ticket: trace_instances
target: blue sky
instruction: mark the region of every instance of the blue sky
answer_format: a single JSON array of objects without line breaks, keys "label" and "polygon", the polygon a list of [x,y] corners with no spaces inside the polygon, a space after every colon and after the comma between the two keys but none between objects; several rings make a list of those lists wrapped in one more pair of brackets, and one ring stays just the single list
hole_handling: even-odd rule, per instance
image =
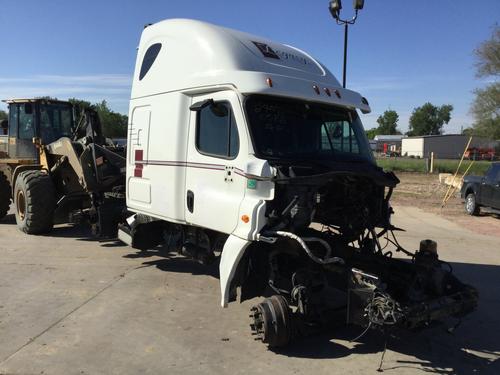
[{"label": "blue sky", "polygon": [[[128,112],[128,101],[137,45],[144,24],[168,18],[195,18],[263,36],[304,49],[322,62],[341,80],[343,37],[343,29],[335,24],[327,9],[328,0],[234,0],[230,1],[160,0],[98,0],[74,1],[68,0],[22,1],[0,0],[0,34],[2,38],[0,60],[0,98],[51,95],[61,99],[76,97],[93,101],[107,100],[112,109],[124,113]],[[492,26],[500,20],[500,0],[425,0],[421,1],[365,0],[365,9],[361,11],[357,22],[349,31],[349,54],[347,86],[362,93],[370,102],[373,112],[362,117],[366,129],[376,126],[376,118],[388,108],[396,110],[400,115],[400,129],[406,131],[412,109],[428,101],[438,105],[451,103],[455,107],[450,124],[444,128],[447,133],[459,132],[462,126],[470,126],[471,119],[468,113],[474,89],[485,85],[488,80],[475,78],[473,48],[491,35]],[[344,0],[343,16],[352,15],[352,1]],[[2,102],[0,109],[6,109]]]}]

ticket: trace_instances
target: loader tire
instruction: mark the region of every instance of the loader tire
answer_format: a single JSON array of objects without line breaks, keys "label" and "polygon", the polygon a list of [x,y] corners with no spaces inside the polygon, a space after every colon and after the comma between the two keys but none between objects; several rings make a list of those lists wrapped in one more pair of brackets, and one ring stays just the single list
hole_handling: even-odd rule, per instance
[{"label": "loader tire", "polygon": [[11,203],[11,188],[6,176],[1,172],[0,173],[0,220],[4,218],[8,211]]},{"label": "loader tire", "polygon": [[28,234],[43,234],[49,232],[53,226],[53,220],[56,203],[56,191],[49,175],[39,170],[32,170],[20,173],[15,183],[14,196],[15,211],[16,221],[19,229]]}]

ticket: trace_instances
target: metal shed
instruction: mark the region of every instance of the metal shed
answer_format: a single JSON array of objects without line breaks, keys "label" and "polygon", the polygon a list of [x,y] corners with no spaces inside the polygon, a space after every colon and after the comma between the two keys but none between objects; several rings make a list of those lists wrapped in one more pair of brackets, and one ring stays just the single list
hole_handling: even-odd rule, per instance
[{"label": "metal shed", "polygon": [[[458,134],[448,134],[446,135],[433,135],[414,137],[402,138],[402,155],[424,158],[429,156],[431,152],[434,152],[434,157],[441,159],[456,159],[461,158],[470,136]],[[473,137],[470,148],[495,148],[497,143],[487,138]]]}]

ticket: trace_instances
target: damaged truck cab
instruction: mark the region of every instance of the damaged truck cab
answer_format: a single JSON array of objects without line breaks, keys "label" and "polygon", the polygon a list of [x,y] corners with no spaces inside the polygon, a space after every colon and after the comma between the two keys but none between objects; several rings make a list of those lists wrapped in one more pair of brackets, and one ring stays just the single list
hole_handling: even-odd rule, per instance
[{"label": "damaged truck cab", "polygon": [[[390,196],[399,179],[376,166],[357,111],[370,112],[368,101],[358,93],[343,88],[329,70],[304,51],[255,36],[198,21],[177,19],[159,22],[144,29],[139,45],[131,95],[127,152],[126,193],[127,207],[133,214],[119,230],[119,238],[135,247],[144,248],[163,242],[167,250],[176,250],[203,263],[213,261],[220,253],[220,282],[222,307],[236,299],[239,287],[241,300],[261,296],[268,297],[252,309],[252,330],[269,346],[285,346],[295,335],[320,326],[331,317],[331,310],[346,305],[349,322],[377,328],[393,325],[416,326],[446,317],[464,315],[475,308],[477,294],[474,289],[461,283],[438,257],[434,242],[423,242],[420,250],[406,260],[393,258],[396,251],[407,253],[392,235]],[[395,244],[392,252],[381,248],[382,237]]]}]

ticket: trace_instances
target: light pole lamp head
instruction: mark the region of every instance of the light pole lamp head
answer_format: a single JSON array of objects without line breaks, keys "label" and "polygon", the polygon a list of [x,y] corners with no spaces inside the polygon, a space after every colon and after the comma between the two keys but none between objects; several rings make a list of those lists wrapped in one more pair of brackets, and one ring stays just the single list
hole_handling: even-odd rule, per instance
[{"label": "light pole lamp head", "polygon": [[329,10],[333,18],[337,20],[339,19],[339,15],[341,8],[342,10],[341,0],[330,0],[329,5]]},{"label": "light pole lamp head", "polygon": [[361,10],[363,9],[364,5],[364,0],[354,0],[353,5],[353,6],[356,11]]}]

